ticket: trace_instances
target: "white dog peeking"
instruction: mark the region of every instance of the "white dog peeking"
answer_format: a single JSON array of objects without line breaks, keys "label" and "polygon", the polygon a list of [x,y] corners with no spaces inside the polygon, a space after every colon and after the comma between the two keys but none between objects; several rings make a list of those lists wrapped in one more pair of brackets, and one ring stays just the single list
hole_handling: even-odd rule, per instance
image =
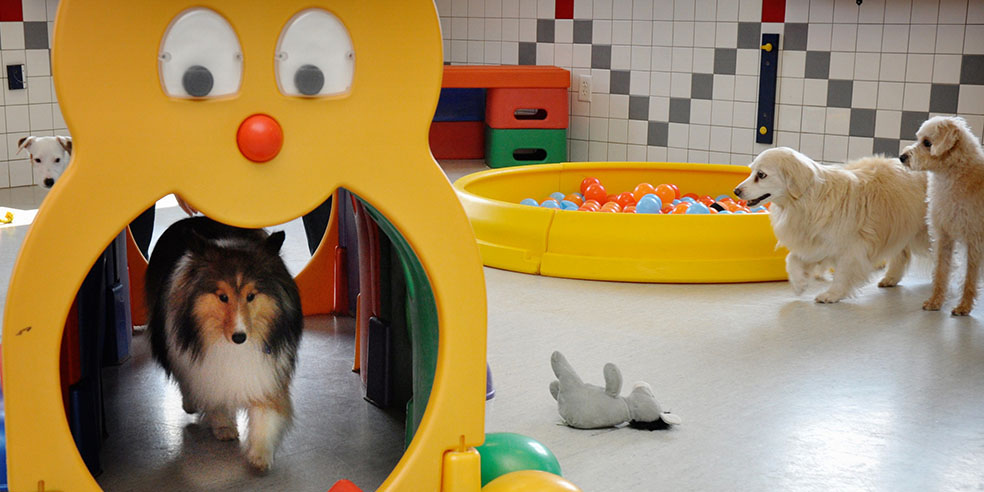
[{"label": "white dog peeking", "polygon": [[41,178],[40,186],[47,189],[52,188],[57,180],[65,170],[70,160],[72,151],[72,137],[60,136],[47,136],[41,137],[29,136],[21,138],[18,142],[18,153],[22,150],[27,150],[33,167],[38,169],[37,173]]}]

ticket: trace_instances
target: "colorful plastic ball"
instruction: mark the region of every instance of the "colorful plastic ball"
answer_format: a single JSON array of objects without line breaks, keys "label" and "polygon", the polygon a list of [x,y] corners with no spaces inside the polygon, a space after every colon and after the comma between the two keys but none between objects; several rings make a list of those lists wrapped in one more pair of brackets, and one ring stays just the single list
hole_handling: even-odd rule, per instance
[{"label": "colorful plastic ball", "polygon": [[669,203],[678,198],[678,194],[670,185],[666,184],[660,184],[655,188],[654,193],[661,199],[662,203]]},{"label": "colorful plastic ball", "polygon": [[564,210],[577,210],[580,206],[574,202],[568,200],[564,200],[560,202],[561,208]]},{"label": "colorful plastic ball", "polygon": [[700,202],[696,202],[691,205],[686,212],[688,214],[710,214],[710,211],[707,206]]},{"label": "colorful plastic ball", "polygon": [[609,209],[615,212],[620,212],[622,208],[617,202],[612,201],[606,203],[601,206],[602,211],[608,211],[605,209]]},{"label": "colorful plastic ball", "polygon": [[548,208],[557,209],[561,208],[560,204],[556,200],[550,199],[548,199],[541,203],[540,207],[544,208]]},{"label": "colorful plastic ball", "polygon": [[694,193],[685,193],[681,198],[687,197],[691,198],[695,201],[700,197]]},{"label": "colorful plastic ball", "polygon": [[671,213],[674,214],[684,214],[688,210],[691,205],[690,202],[683,201],[674,207]]},{"label": "colorful plastic ball", "polygon": [[618,204],[624,208],[625,206],[634,205],[637,201],[634,196],[632,192],[624,192],[617,195],[615,200]]},{"label": "colorful plastic ball", "polygon": [[584,199],[581,195],[576,193],[572,193],[565,196],[564,200],[570,201],[578,205],[579,206],[583,204],[584,203]]},{"label": "colorful plastic ball", "polygon": [[642,197],[636,205],[636,213],[655,214],[660,213],[662,206],[661,200],[655,194],[649,194]]},{"label": "colorful plastic ball", "polygon": [[679,189],[676,184],[669,183],[668,186],[674,191],[675,197],[676,198],[680,198],[680,193]]},{"label": "colorful plastic ball", "polygon": [[750,209],[751,214],[752,213],[767,213],[768,211],[765,207],[761,206],[757,206],[755,207]]},{"label": "colorful plastic ball", "polygon": [[680,199],[681,202],[686,202],[692,204],[697,203],[697,200],[692,197],[688,196],[685,196]]},{"label": "colorful plastic ball", "polygon": [[589,185],[594,184],[601,184],[600,180],[595,177],[586,177],[581,182],[579,190],[582,195],[587,195],[586,189],[587,189]]},{"label": "colorful plastic ball", "polygon": [[519,203],[523,205],[535,206],[539,206],[539,204],[535,199],[531,198],[525,198]]},{"label": "colorful plastic ball", "polygon": [[680,199],[675,199],[670,202],[671,206],[675,206],[682,202],[681,201]]},{"label": "colorful plastic ball", "polygon": [[505,474],[522,470],[538,470],[556,475],[561,475],[561,468],[557,459],[551,451],[541,443],[530,437],[514,433],[503,432],[501,433],[486,433],[484,444],[477,448],[480,455],[482,486]]},{"label": "colorful plastic ball", "polygon": [[731,199],[731,197],[727,195],[723,194],[722,195],[718,195],[715,199],[715,201],[719,201],[717,202],[727,199]]},{"label": "colorful plastic ball", "polygon": [[703,204],[708,207],[716,201],[708,195],[705,195],[700,197],[697,201]]},{"label": "colorful plastic ball", "polygon": [[674,207],[670,205],[666,205],[661,209],[660,213],[664,214],[668,214],[672,213],[673,208]]},{"label": "colorful plastic ball", "polygon": [[537,470],[524,470],[505,474],[482,487],[481,492],[581,492],[580,488],[560,476]]},{"label": "colorful plastic ball", "polygon": [[615,202],[617,195],[613,194],[608,194],[605,200],[606,204],[608,202]]},{"label": "colorful plastic ball", "polygon": [[631,206],[627,206],[622,209],[622,213],[636,213],[636,206],[630,205]]},{"label": "colorful plastic ball", "polygon": [[560,192],[554,192],[549,195],[549,196],[555,200],[559,202],[565,199],[565,194]]},{"label": "colorful plastic ball", "polygon": [[655,188],[653,185],[644,182],[637,185],[634,189],[632,193],[636,201],[637,201],[647,194],[651,194],[655,192]]},{"label": "colorful plastic ball", "polygon": [[743,210],[737,210],[732,212],[734,214],[747,214],[747,212]]},{"label": "colorful plastic ball", "polygon": [[608,195],[606,189],[599,183],[592,183],[585,189],[584,196],[586,200],[594,200],[599,203],[606,203]]}]

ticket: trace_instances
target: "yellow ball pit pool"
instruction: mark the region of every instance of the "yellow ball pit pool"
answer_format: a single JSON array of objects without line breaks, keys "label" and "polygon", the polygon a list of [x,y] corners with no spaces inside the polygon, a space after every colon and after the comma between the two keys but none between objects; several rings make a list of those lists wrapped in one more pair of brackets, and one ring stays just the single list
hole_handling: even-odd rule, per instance
[{"label": "yellow ball pit pool", "polygon": [[532,274],[579,279],[663,283],[723,283],[785,280],[785,248],[778,248],[767,214],[704,215],[620,214],[557,210],[518,204],[524,197],[543,201],[552,192],[575,193],[586,176],[598,177],[610,193],[630,191],[640,182],[677,184],[682,193],[716,196],[731,193],[734,187],[749,175],[747,166],[681,163],[582,162],[515,167],[478,172],[458,179],[454,185],[477,237],[484,264],[491,267]]}]

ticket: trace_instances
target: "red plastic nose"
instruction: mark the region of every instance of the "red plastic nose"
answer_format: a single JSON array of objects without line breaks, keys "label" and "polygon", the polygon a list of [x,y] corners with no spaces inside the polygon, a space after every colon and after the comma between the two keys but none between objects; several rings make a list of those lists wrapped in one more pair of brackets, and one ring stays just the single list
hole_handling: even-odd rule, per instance
[{"label": "red plastic nose", "polygon": [[283,143],[283,131],[278,122],[270,116],[263,114],[254,114],[245,119],[237,131],[237,141],[240,151],[247,159],[259,163],[269,161],[279,153]]}]

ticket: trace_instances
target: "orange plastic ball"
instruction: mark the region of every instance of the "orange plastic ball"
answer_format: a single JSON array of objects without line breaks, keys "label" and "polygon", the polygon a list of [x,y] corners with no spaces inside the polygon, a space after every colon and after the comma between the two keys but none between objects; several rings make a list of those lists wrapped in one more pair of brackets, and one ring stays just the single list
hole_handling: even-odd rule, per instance
[{"label": "orange plastic ball", "polygon": [[586,177],[581,182],[579,190],[582,195],[585,195],[587,187],[592,184],[601,184],[600,180],[595,177]]},{"label": "orange plastic ball", "polygon": [[676,197],[676,192],[667,184],[660,184],[655,188],[654,192],[660,199],[663,204],[670,204]]},{"label": "orange plastic ball", "polygon": [[662,208],[660,213],[664,214],[668,214],[672,213],[673,207],[674,206],[668,205]]},{"label": "orange plastic ball", "polygon": [[674,191],[674,199],[679,199],[680,197],[680,192],[678,187],[674,184],[671,183],[667,185]]},{"label": "orange plastic ball", "polygon": [[605,203],[608,195],[603,185],[599,183],[590,183],[586,188],[583,194],[586,200],[593,200],[599,203]]},{"label": "orange plastic ball", "polygon": [[615,200],[621,207],[625,207],[630,205],[634,205],[637,201],[634,196],[633,192],[624,192],[617,195]]},{"label": "orange plastic ball", "polygon": [[636,213],[636,207],[632,205],[623,208],[622,213]]},{"label": "orange plastic ball", "polygon": [[686,212],[689,208],[691,203],[687,202],[682,202],[680,203],[674,207],[672,213],[675,214],[682,214]]},{"label": "orange plastic ball", "polygon": [[605,200],[606,204],[608,202],[615,202],[617,195],[613,194],[608,194]]},{"label": "orange plastic ball", "polygon": [[682,196],[691,198],[696,201],[699,199],[699,196],[694,193],[687,193]]},{"label": "orange plastic ball", "polygon": [[704,195],[704,196],[699,197],[697,201],[709,207],[715,202],[713,198],[708,195]]},{"label": "orange plastic ball", "polygon": [[579,196],[576,194],[568,194],[564,199],[572,202],[580,206],[583,204],[583,199]]},{"label": "orange plastic ball", "polygon": [[653,185],[644,182],[637,185],[633,190],[632,194],[636,202],[643,196],[655,192],[655,188]]}]

